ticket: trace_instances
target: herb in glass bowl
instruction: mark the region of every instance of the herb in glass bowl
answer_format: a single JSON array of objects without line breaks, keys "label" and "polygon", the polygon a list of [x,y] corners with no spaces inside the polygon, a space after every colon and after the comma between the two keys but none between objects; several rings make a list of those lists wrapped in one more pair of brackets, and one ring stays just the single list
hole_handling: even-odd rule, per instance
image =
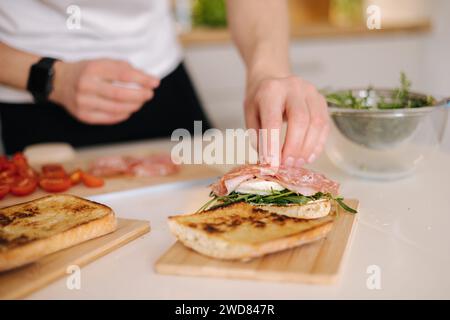
[{"label": "herb in glass bowl", "polygon": [[391,95],[387,97],[383,96],[376,96],[376,103],[371,103],[370,98],[371,98],[371,94],[374,90],[370,86],[367,90],[368,94],[362,97],[355,96],[352,91],[342,91],[326,94],[326,98],[327,102],[335,106],[343,108],[360,109],[378,109],[382,110],[388,109],[417,108],[434,105],[437,101],[431,96],[421,97],[413,94],[410,92],[411,82],[407,78],[403,71],[400,76],[400,86],[392,91]]}]

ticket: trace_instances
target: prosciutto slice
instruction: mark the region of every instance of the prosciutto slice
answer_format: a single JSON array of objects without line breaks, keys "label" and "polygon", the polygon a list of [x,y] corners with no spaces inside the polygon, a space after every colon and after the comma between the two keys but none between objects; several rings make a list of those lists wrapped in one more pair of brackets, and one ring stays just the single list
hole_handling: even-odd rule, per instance
[{"label": "prosciutto slice", "polygon": [[108,176],[125,175],[130,175],[142,177],[149,177],[164,176],[173,174],[179,171],[179,167],[172,162],[169,154],[160,153],[158,154],[154,154],[142,157],[122,156],[107,156],[96,159],[91,165],[90,172],[96,175],[110,177]]},{"label": "prosciutto slice", "polygon": [[329,193],[333,195],[337,195],[339,190],[339,184],[327,178],[323,175],[304,168],[294,168],[281,166],[277,168],[273,168],[267,165],[258,164],[256,165],[245,165],[234,168],[223,176],[211,186],[213,193],[218,196],[224,196],[229,194],[235,190],[242,182],[256,178],[263,179],[276,182],[287,189],[301,194],[307,196],[313,195],[318,192]]}]

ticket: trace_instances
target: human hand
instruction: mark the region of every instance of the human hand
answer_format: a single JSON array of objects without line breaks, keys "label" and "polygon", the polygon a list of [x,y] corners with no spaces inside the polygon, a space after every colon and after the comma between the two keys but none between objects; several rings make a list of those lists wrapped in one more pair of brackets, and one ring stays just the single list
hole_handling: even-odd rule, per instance
[{"label": "human hand", "polygon": [[55,63],[55,69],[54,88],[49,98],[62,106],[72,115],[80,121],[90,124],[113,124],[121,122],[129,118],[132,114],[140,109],[145,101],[152,99],[154,95],[154,89],[159,86],[159,79],[146,74],[123,61],[108,59],[98,59],[81,61],[72,63],[59,61]]},{"label": "human hand", "polygon": [[261,80],[249,82],[245,104],[245,112],[246,124],[248,128],[259,129],[277,130],[281,131],[283,120],[287,121],[287,131],[284,143],[281,147],[280,141],[275,141],[268,133],[268,139],[259,142],[259,151],[260,161],[268,163],[277,167],[280,163],[290,167],[301,167],[306,163],[312,163],[322,151],[329,132],[329,120],[326,101],[313,85],[295,75],[286,77],[267,77]]}]

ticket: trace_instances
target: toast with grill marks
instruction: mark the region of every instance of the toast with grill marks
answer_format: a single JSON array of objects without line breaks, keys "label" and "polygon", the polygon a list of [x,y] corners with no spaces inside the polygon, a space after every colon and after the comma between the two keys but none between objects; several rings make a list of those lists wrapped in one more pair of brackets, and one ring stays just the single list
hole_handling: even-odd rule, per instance
[{"label": "toast with grill marks", "polygon": [[33,262],[44,256],[94,238],[113,232],[116,228],[116,221],[113,210],[104,205],[71,195],[51,195],[36,200],[0,209],[0,271],[4,271]]},{"label": "toast with grill marks", "polygon": [[330,215],[317,219],[299,219],[270,212],[246,203],[241,202],[188,215],[182,215],[169,217],[169,226],[172,233],[186,246],[204,255],[215,258],[231,260],[247,260],[312,242],[322,238],[331,230],[334,218]]}]

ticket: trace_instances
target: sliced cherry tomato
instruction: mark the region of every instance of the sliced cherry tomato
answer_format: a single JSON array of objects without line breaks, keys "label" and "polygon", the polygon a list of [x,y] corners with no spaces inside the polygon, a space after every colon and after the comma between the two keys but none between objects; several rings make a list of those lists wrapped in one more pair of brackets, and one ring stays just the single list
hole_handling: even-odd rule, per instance
[{"label": "sliced cherry tomato", "polygon": [[28,195],[32,193],[36,190],[37,184],[38,184],[36,179],[29,178],[25,177],[21,177],[16,180],[11,186],[11,193],[17,196],[23,196]]},{"label": "sliced cherry tomato", "polygon": [[44,177],[40,179],[39,184],[41,188],[48,192],[62,192],[68,190],[72,185],[71,179],[67,177],[61,178],[54,178]]},{"label": "sliced cherry tomato", "polygon": [[62,165],[56,164],[48,164],[43,166],[42,167],[42,173],[44,177],[51,178],[66,178],[67,176],[67,174],[65,170]]},{"label": "sliced cherry tomato", "polygon": [[29,167],[25,167],[23,168],[18,168],[17,175],[21,177],[26,177],[31,178],[37,180],[39,175],[38,174],[33,168]]},{"label": "sliced cherry tomato", "polygon": [[2,180],[10,178],[14,178],[16,175],[16,170],[14,169],[7,169],[9,170],[4,170],[0,172],[0,180]]},{"label": "sliced cherry tomato", "polygon": [[0,170],[3,170],[3,166],[9,162],[9,161],[6,155],[2,155],[1,157],[0,155]]},{"label": "sliced cherry tomato", "polygon": [[7,185],[11,187],[15,182],[16,182],[17,178],[16,176],[8,176],[10,177],[5,177],[0,179],[0,184],[3,185]]},{"label": "sliced cherry tomato", "polygon": [[76,185],[81,182],[81,178],[82,172],[80,169],[78,169],[76,170],[70,174],[70,179],[72,183],[72,185]]},{"label": "sliced cherry tomato", "polygon": [[85,172],[82,172],[81,177],[81,179],[86,186],[92,188],[102,187],[104,185],[104,181],[102,178],[89,174]]},{"label": "sliced cherry tomato", "polygon": [[58,164],[53,164],[54,163],[50,164],[46,164],[42,166],[42,172],[44,173],[58,171],[65,171],[62,165]]},{"label": "sliced cherry tomato", "polygon": [[12,158],[12,163],[18,168],[24,168],[29,167],[26,157],[20,152],[18,152],[14,154]]},{"label": "sliced cherry tomato", "polygon": [[0,186],[0,199],[3,199],[10,191],[10,186],[7,184],[3,184],[1,185]]},{"label": "sliced cherry tomato", "polygon": [[16,165],[12,162],[8,160],[8,161],[2,164],[1,173],[6,172],[8,172],[8,175],[13,174],[15,174],[17,170]]}]

